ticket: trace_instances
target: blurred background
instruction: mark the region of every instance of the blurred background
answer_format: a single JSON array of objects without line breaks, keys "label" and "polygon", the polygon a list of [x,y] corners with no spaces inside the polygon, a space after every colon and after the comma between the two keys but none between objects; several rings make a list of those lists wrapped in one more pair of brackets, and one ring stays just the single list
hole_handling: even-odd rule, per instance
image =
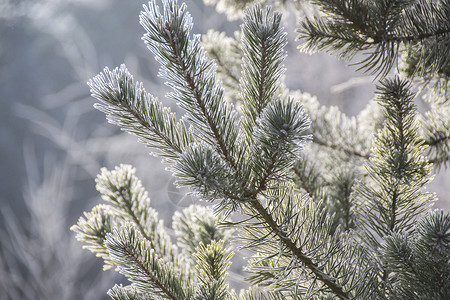
[{"label": "blurred background", "polygon": [[[164,98],[167,88],[157,76],[159,67],[141,40],[143,32],[138,17],[144,1],[96,0],[0,0],[0,262],[0,299],[107,299],[106,290],[122,280],[112,272],[102,272],[100,260],[81,248],[69,229],[83,213],[100,202],[95,186],[94,178],[102,166],[111,168],[123,162],[137,166],[137,173],[148,190],[154,206],[169,227],[174,211],[198,201],[173,185],[173,180],[158,159],[149,155],[149,150],[136,142],[136,138],[107,123],[104,115],[93,108],[94,99],[90,97],[86,82],[107,66],[112,69],[124,62],[137,81],[143,81],[147,90],[176,111],[177,106]],[[289,39],[286,79],[288,87],[311,93],[324,105],[336,105],[349,115],[356,115],[373,96],[372,78],[358,72],[333,56],[323,54],[309,55],[297,53],[295,38],[295,21],[287,18],[286,23]],[[194,18],[194,33],[204,33],[211,28],[231,34],[239,28],[240,21],[229,22],[224,15],[218,14],[213,7],[205,6],[201,0],[187,0],[188,9]],[[450,171],[442,169],[429,187],[440,199],[436,206],[448,209],[450,205]],[[241,279],[237,270],[233,277],[237,288]]]}]

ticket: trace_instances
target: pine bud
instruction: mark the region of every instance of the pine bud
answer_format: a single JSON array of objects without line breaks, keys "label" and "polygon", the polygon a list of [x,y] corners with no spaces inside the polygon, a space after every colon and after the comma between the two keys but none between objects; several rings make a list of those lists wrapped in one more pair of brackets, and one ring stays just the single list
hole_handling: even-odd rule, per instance
[{"label": "pine bud", "polygon": [[290,130],[291,126],[288,124],[284,123],[282,126],[282,129],[286,131]]},{"label": "pine bud", "polygon": [[169,22],[166,19],[163,30],[169,38],[171,37],[170,26]]},{"label": "pine bud", "polygon": [[285,137],[287,136],[287,132],[290,130],[291,126],[288,124],[284,123],[282,126],[282,130],[281,128],[279,132],[281,137]]},{"label": "pine bud", "polygon": [[201,180],[202,182],[205,178],[206,172],[204,170],[200,169],[199,171],[198,169],[197,176],[196,175],[197,179]]},{"label": "pine bud", "polygon": [[254,191],[254,190],[249,187],[245,187],[244,189],[244,193],[243,195],[244,197],[248,197],[252,195],[253,195]]}]

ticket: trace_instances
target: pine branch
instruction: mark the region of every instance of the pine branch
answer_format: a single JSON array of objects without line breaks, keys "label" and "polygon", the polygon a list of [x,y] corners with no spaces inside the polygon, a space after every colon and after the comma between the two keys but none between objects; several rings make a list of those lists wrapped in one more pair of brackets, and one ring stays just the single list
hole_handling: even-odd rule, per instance
[{"label": "pine branch", "polygon": [[450,250],[449,245],[450,217],[448,213],[441,210],[436,210],[428,213],[419,220],[412,235],[395,233],[385,239],[385,243],[382,248],[384,261],[386,265],[392,272],[390,277],[392,289],[391,293],[393,297],[405,299],[418,296],[431,299],[446,299],[450,294],[450,289],[447,283],[450,279]]},{"label": "pine branch", "polygon": [[160,75],[164,78],[169,80],[168,85],[173,88],[173,93],[168,95],[177,101],[188,112],[188,118],[197,129],[199,137],[209,144],[214,145],[226,161],[235,169],[237,167],[234,155],[236,149],[237,129],[239,122],[236,115],[231,106],[224,101],[222,88],[216,83],[213,64],[209,61],[200,45],[200,36],[195,36],[191,39],[189,35],[192,27],[192,20],[186,10],[186,4],[178,6],[177,1],[163,0],[163,13],[160,13],[159,9],[155,2],[149,3],[149,7],[145,6],[140,16],[140,23],[147,32],[143,38],[149,48],[156,56],[161,65]]},{"label": "pine branch", "polygon": [[321,193],[322,187],[326,184],[314,162],[307,157],[304,153],[301,158],[297,161],[293,167],[293,170],[296,176],[295,182],[299,182],[300,188],[304,189],[309,196],[313,198],[320,198],[319,196]]},{"label": "pine branch", "polygon": [[306,132],[310,125],[310,120],[304,113],[302,106],[292,100],[288,100],[286,104],[280,100],[270,103],[262,113],[254,133],[254,144],[251,150],[252,169],[255,175],[255,182],[253,195],[257,195],[266,189],[269,181],[273,180],[287,172],[292,168],[294,163],[305,143],[310,137]]},{"label": "pine branch", "polygon": [[246,292],[241,292],[240,298],[238,299],[249,300],[284,300],[285,298],[282,293],[281,293],[277,291],[267,291],[262,289],[254,288],[256,287],[252,287],[245,291]]},{"label": "pine branch", "polygon": [[[432,73],[436,73],[445,66],[449,64],[448,55],[448,37],[450,33],[449,4],[448,0],[436,1],[403,1],[383,0],[370,2],[355,0],[350,1],[338,0],[327,1],[323,0],[311,1],[320,7],[326,18],[307,19],[300,24],[302,28],[298,30],[300,39],[304,40],[304,44],[299,47],[305,51],[323,50],[338,54],[341,58],[350,59],[359,51],[366,51],[368,57],[358,62],[361,68],[384,77],[389,71],[397,60],[400,45],[416,48],[421,54],[428,53],[428,55],[420,55],[417,60],[419,68],[409,70],[415,72],[422,72],[427,69]],[[432,40],[436,45],[431,52],[426,46]],[[428,68],[424,68],[425,64]]]},{"label": "pine branch", "polygon": [[301,248],[296,245],[287,235],[284,231],[280,229],[281,227],[272,217],[270,213],[265,209],[257,199],[251,202],[252,207],[258,212],[258,216],[263,219],[265,223],[269,226],[272,232],[278,236],[281,241],[292,254],[320,281],[324,284],[340,299],[351,299],[351,297],[348,293],[344,291],[343,287],[337,283],[335,279],[322,271],[320,267],[313,262],[312,259],[304,254]]},{"label": "pine branch", "polygon": [[[383,80],[378,88],[378,97],[385,114],[385,122],[384,127],[375,137],[375,146],[372,156],[366,166],[368,174],[373,181],[365,183],[360,190],[363,202],[360,217],[364,231],[361,230],[362,240],[375,254],[382,246],[381,238],[395,234],[411,234],[417,216],[424,212],[427,206],[435,199],[433,194],[425,192],[424,188],[431,178],[430,166],[423,155],[425,149],[417,133],[416,109],[413,102],[414,95],[410,91],[409,82],[396,78],[389,80]],[[382,258],[376,254],[373,260],[380,265],[379,275],[380,285],[376,289],[383,296],[388,294],[391,288],[390,271],[382,262]]]},{"label": "pine branch", "polygon": [[100,174],[96,180],[96,188],[101,193],[103,200],[112,204],[116,215],[121,219],[121,223],[132,222],[155,251],[159,257],[172,261],[176,260],[176,255],[169,237],[165,231],[162,222],[158,220],[157,212],[150,207],[150,199],[147,192],[143,187],[141,182],[135,175],[135,169],[128,165],[121,165],[110,171],[103,167]]},{"label": "pine branch", "polygon": [[115,262],[111,258],[110,254],[105,243],[107,235],[111,233],[113,229],[131,222],[137,229],[150,246],[155,256],[162,260],[174,263],[178,263],[178,259],[177,254],[161,221],[159,221],[157,214],[150,206],[150,201],[145,190],[142,186],[138,178],[134,175],[135,169],[127,165],[122,165],[111,172],[103,168],[101,173],[97,178],[97,189],[102,194],[102,198],[111,205],[100,204],[93,208],[91,212],[84,214],[84,218],[80,217],[76,225],[72,226],[71,230],[77,232],[77,239],[85,244],[83,247],[89,250],[104,260],[104,268],[105,270],[115,266]]},{"label": "pine branch", "polygon": [[128,286],[124,287],[121,285],[115,285],[113,288],[108,291],[108,294],[112,299],[117,300],[151,300],[152,298],[145,294],[139,294],[132,286]]},{"label": "pine branch", "polygon": [[243,110],[247,118],[246,129],[250,137],[257,118],[261,118],[261,113],[273,98],[279,86],[280,77],[284,71],[282,64],[286,56],[285,50],[283,50],[287,43],[287,39],[286,34],[280,24],[281,18],[281,14],[277,13],[273,13],[269,6],[263,9],[257,5],[247,11],[242,28],[242,44],[243,58],[241,87],[243,102]]},{"label": "pine branch", "polygon": [[313,137],[312,141],[317,144],[321,146],[329,148],[333,150],[336,150],[341,151],[350,156],[355,156],[364,159],[369,159],[370,156],[368,154],[362,153],[348,147],[345,147],[349,145],[336,144],[331,141],[332,142],[322,140],[318,137],[314,134]]},{"label": "pine branch", "polygon": [[362,33],[370,32],[364,14],[358,15],[355,14],[355,11],[367,12],[368,8],[363,2],[357,1],[336,0],[324,1],[315,1],[313,0],[312,3],[321,7],[322,10],[327,14],[333,15],[337,15],[340,19],[348,22],[358,31]]},{"label": "pine branch", "polygon": [[330,214],[334,216],[334,227],[341,226],[344,231],[348,231],[351,229],[355,228],[355,223],[356,219],[354,211],[356,206],[354,193],[357,180],[354,170],[350,170],[340,169],[332,173],[333,176],[329,183],[326,195],[327,195],[327,208]]},{"label": "pine branch", "polygon": [[[450,28],[444,28],[431,32],[423,32],[419,34],[415,35],[399,36],[386,35],[388,36],[384,37],[384,41],[405,42],[419,42],[426,39],[431,38],[440,38],[440,36],[442,36],[446,38],[447,35],[450,35]],[[368,44],[374,44],[381,43],[381,41],[375,41],[371,42],[365,42]]]},{"label": "pine branch", "polygon": [[176,116],[169,109],[165,107],[144,89],[142,83],[138,82],[135,83],[133,77],[123,64],[120,68],[115,68],[112,72],[107,68],[88,82],[91,89],[92,96],[96,98],[101,102],[95,105],[95,107],[106,114],[109,122],[118,125],[130,133],[137,135],[140,141],[148,146],[160,150],[157,154],[169,162],[177,158],[186,146],[193,141],[192,135],[186,127],[183,121],[176,121]]},{"label": "pine branch", "polygon": [[230,264],[230,260],[233,254],[225,249],[223,241],[212,240],[207,246],[201,242],[197,248],[197,253],[195,254],[197,271],[197,277],[200,283],[193,299],[201,300],[206,299],[225,300],[230,299],[228,287],[224,282]]},{"label": "pine branch", "polygon": [[138,292],[145,293],[149,293],[157,297],[162,297],[165,299],[180,300],[189,298],[192,293],[192,291],[185,287],[184,281],[182,276],[177,269],[174,269],[172,263],[161,261],[155,254],[148,240],[144,239],[138,230],[137,232],[134,227],[130,225],[126,225],[118,229],[107,235],[106,246],[110,254],[110,258],[118,267],[120,272],[124,275],[131,281]]},{"label": "pine branch", "polygon": [[78,219],[77,224],[72,226],[70,230],[75,232],[78,241],[85,243],[83,248],[88,250],[104,260],[104,264],[103,269],[106,270],[113,267],[113,265],[109,258],[109,254],[106,248],[105,243],[106,235],[111,232],[116,225],[117,221],[112,212],[112,206],[101,204],[96,206],[89,212],[84,212],[84,215]]},{"label": "pine branch", "polygon": [[186,251],[188,256],[192,257],[197,250],[198,245],[201,243],[206,246],[210,244],[213,241],[217,241],[221,240],[226,243],[229,241],[231,234],[231,230],[220,227],[220,215],[215,215],[211,209],[197,205],[192,205],[180,212],[175,212],[172,223],[177,239],[177,243],[179,247]]},{"label": "pine branch", "polygon": [[229,198],[240,201],[239,195],[242,194],[242,182],[237,181],[232,169],[219,155],[217,152],[208,145],[202,143],[193,145],[184,151],[179,161],[173,166],[174,174],[177,178],[177,184],[185,186],[191,186],[203,199],[210,200],[225,198]]},{"label": "pine branch", "polygon": [[[251,248],[255,253],[250,264],[249,271],[256,274],[250,278],[255,284],[267,286],[295,299],[300,295],[306,298],[318,296],[325,292],[331,292],[341,299],[352,299],[360,297],[364,299],[370,299],[372,286],[376,274],[372,268],[364,250],[338,229],[333,228],[333,223],[321,201],[314,202],[307,197],[301,197],[288,187],[279,187],[279,189],[266,193],[265,197],[250,203],[249,214],[257,215],[256,220],[244,224],[242,230],[242,238],[247,248]],[[261,201],[267,202],[262,206]]]},{"label": "pine branch", "polygon": [[368,120],[366,116],[363,121],[354,117],[349,117],[343,113],[335,106],[329,107],[321,106],[315,98],[308,95],[301,94],[293,92],[293,94],[301,99],[306,112],[311,117],[311,126],[312,142],[324,148],[328,148],[330,154],[335,155],[344,154],[344,158],[351,159],[356,158],[369,159],[370,145],[367,140],[371,137],[365,133],[366,128],[362,127],[361,123]]},{"label": "pine branch", "polygon": [[427,141],[424,142],[425,145],[430,146],[435,146],[441,143],[444,143],[450,140],[450,136],[441,136],[433,140]]},{"label": "pine branch", "polygon": [[[296,247],[294,242],[285,236],[283,232],[277,230],[277,225],[275,221],[265,210],[256,196],[268,188],[268,182],[286,170],[290,169],[300,148],[308,137],[305,133],[305,129],[310,125],[303,113],[301,106],[291,100],[286,102],[276,101],[270,104],[263,110],[256,126],[255,137],[256,146],[251,149],[254,155],[250,156],[254,159],[252,171],[256,176],[253,186],[249,191],[239,194],[243,187],[228,188],[233,181],[227,173],[226,168],[215,156],[213,152],[205,146],[199,145],[190,148],[190,150],[184,153],[183,158],[175,168],[179,177],[184,179],[179,183],[196,186],[207,199],[216,199],[222,197],[229,197],[239,202],[248,201],[256,213],[254,216],[258,218],[259,214],[263,214],[263,219],[273,227],[276,235],[314,272],[316,277],[344,299],[349,298],[338,284],[334,282],[334,279],[322,271],[306,256]],[[227,149],[219,147],[220,152]],[[256,53],[262,49],[255,49]],[[263,80],[260,76],[257,80]],[[217,177],[221,180],[219,184]]]},{"label": "pine branch", "polygon": [[450,105],[444,103],[442,104],[433,105],[431,110],[425,114],[425,119],[422,120],[422,138],[424,145],[428,146],[426,152],[430,163],[433,163],[438,168],[443,165],[446,166],[449,160],[450,154],[450,119],[448,116],[450,112]]},{"label": "pine branch", "polygon": [[411,230],[414,218],[425,209],[425,205],[433,199],[432,195],[422,191],[423,187],[430,181],[430,166],[423,157],[424,148],[417,134],[416,113],[412,99],[414,95],[410,93],[408,83],[396,78],[392,80],[385,80],[379,88],[379,98],[385,112],[386,120],[384,129],[375,138],[375,149],[369,163],[366,167],[370,176],[378,186],[378,189],[367,187],[363,188],[363,197],[372,203],[363,210],[367,215],[367,226],[377,234],[382,237],[393,232],[407,232]]},{"label": "pine branch", "polygon": [[215,62],[217,62],[218,66],[222,70],[226,73],[227,77],[228,77],[235,83],[233,84],[238,84],[241,82],[240,80],[234,72],[229,69],[229,68],[222,59],[222,58],[217,51],[209,51],[208,53]]},{"label": "pine branch", "polygon": [[[179,166],[174,167],[180,171],[178,176],[185,177],[181,183],[196,186],[207,199],[216,199],[222,197],[230,197],[244,203],[248,202],[254,209],[255,214],[250,214],[258,219],[263,213],[264,221],[269,222],[271,228],[275,228],[274,232],[287,247],[300,257],[314,273],[318,280],[322,281],[334,291],[342,296],[345,294],[337,284],[333,283],[333,279],[311,262],[309,257],[305,256],[285,234],[279,230],[276,221],[265,210],[257,198],[258,194],[266,191],[268,183],[277,172],[290,169],[299,148],[307,137],[304,132],[308,124],[307,120],[302,114],[301,106],[291,101],[287,103],[279,101],[268,106],[264,113],[258,128],[262,132],[255,138],[265,150],[254,150],[264,158],[258,165],[263,170],[255,187],[249,194],[240,195],[238,194],[230,195],[228,191],[240,190],[240,186],[231,189],[226,188],[232,181],[226,171],[226,167],[215,157],[211,151],[203,148],[192,148],[192,152],[185,152]],[[267,156],[262,156],[260,152],[267,153]],[[216,178],[221,178],[220,184]]]},{"label": "pine branch", "polygon": [[[129,166],[120,165],[122,166],[111,172],[104,168],[102,168],[101,173],[97,178],[96,183],[97,181],[96,189],[102,194],[103,198],[106,202],[110,202],[118,208],[135,224],[145,239],[149,240],[152,244],[152,239],[147,234],[141,222],[141,217],[142,211],[136,211],[136,207],[143,206],[148,207],[149,201],[147,198],[143,204],[137,203],[137,198],[146,193],[143,189],[140,182],[134,181],[134,172],[136,171]],[[153,250],[155,248],[153,244],[152,246]]]},{"label": "pine branch", "polygon": [[213,30],[209,30],[206,34],[202,36],[202,44],[209,57],[215,61],[218,67],[216,71],[218,78],[222,81],[225,88],[225,96],[229,96],[233,101],[241,101],[239,86],[241,83],[240,76],[242,68],[242,51],[240,45],[240,32],[238,31],[234,32],[234,37],[229,37],[223,32],[220,33]]}]

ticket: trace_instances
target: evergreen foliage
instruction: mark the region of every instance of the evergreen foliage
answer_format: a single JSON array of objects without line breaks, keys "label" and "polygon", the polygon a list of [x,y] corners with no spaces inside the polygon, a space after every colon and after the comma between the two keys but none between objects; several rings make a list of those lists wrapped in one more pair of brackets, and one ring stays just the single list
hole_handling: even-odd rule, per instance
[{"label": "evergreen foliage", "polygon": [[[266,6],[254,5],[246,10],[241,30],[234,38],[210,31],[204,38],[191,34],[193,23],[185,5],[173,0],[163,0],[161,8],[153,0],[141,11],[140,22],[146,31],[143,40],[161,65],[160,74],[172,91],[167,95],[185,111],[181,117],[173,113],[136,82],[124,66],[103,72],[89,81],[92,95],[100,101],[95,107],[106,113],[108,120],[136,136],[166,162],[181,186],[187,186],[200,198],[214,203],[215,213],[208,207],[193,206],[175,214],[172,223],[177,242],[173,243],[131,166],[122,165],[111,171],[103,169],[97,179],[97,188],[105,202],[84,215],[72,228],[87,249],[104,259],[105,268],[115,268],[132,282],[129,286],[115,286],[108,293],[114,299],[449,299],[450,270],[449,255],[450,215],[442,210],[428,211],[436,197],[425,189],[433,173],[446,166],[449,155],[449,104],[446,97],[447,78],[444,71],[448,67],[449,3],[445,1],[365,1],[361,0],[311,1],[319,11],[315,18],[303,17],[299,31],[302,51],[325,50],[349,59],[362,50],[368,55],[360,62],[362,69],[379,77],[377,96],[357,117],[350,118],[337,109],[320,106],[318,100],[308,94],[287,89],[282,81],[286,36],[281,25],[281,14]],[[227,275],[233,250],[229,244],[230,239],[238,239],[251,254],[247,267],[249,288],[238,293],[227,285]],[[432,109],[424,116],[420,116],[413,101],[416,96],[411,78],[422,83]],[[385,79],[400,55],[408,65],[400,74]],[[438,77],[440,84],[425,85]],[[241,215],[239,221],[226,218]],[[237,237],[232,234],[231,227],[238,231]]]}]

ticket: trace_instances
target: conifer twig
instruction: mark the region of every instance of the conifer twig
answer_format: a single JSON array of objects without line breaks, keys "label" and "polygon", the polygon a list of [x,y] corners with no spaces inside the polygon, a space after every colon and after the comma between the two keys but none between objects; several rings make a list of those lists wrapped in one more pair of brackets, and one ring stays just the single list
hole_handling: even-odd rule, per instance
[{"label": "conifer twig", "polygon": [[260,217],[266,222],[271,229],[278,237],[282,242],[307,268],[309,270],[335,294],[338,298],[343,300],[347,300],[351,299],[347,293],[343,289],[343,287],[336,283],[335,279],[325,273],[308,257],[303,254],[301,249],[296,246],[291,239],[289,239],[276,222],[260,202],[256,198],[250,202],[253,208],[258,212]]}]

